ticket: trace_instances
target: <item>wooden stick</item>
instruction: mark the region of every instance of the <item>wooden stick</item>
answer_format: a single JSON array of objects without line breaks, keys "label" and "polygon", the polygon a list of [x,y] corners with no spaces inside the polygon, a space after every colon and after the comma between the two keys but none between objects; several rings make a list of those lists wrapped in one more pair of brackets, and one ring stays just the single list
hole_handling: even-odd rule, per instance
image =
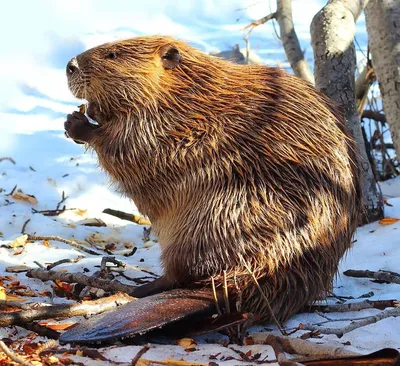
[{"label": "wooden stick", "polygon": [[395,317],[400,316],[400,309],[398,306],[397,308],[386,310],[380,313],[373,316],[367,317],[359,321],[355,321],[346,326],[342,328],[336,328],[324,327],[307,323],[302,325],[301,329],[305,330],[314,331],[318,331],[324,334],[334,334],[338,336],[338,337],[342,337],[343,335],[361,327],[378,322],[379,321],[389,317]]},{"label": "wooden stick", "polygon": [[0,320],[0,326],[4,326],[19,325],[38,320],[53,318],[71,317],[81,315],[94,315],[106,311],[134,300],[135,299],[125,294],[116,294],[109,297],[91,301],[83,301],[78,303],[53,305],[49,306],[44,306],[37,309],[33,309],[7,313],[1,313]]},{"label": "wooden stick", "polygon": [[150,226],[151,222],[147,219],[139,215],[132,214],[121,211],[110,209],[108,208],[103,210],[103,213],[105,213],[119,218],[125,220],[133,222],[140,225],[145,225]]},{"label": "wooden stick", "polygon": [[74,247],[89,254],[96,255],[101,255],[103,254],[99,253],[80,244],[79,244],[75,241],[63,238],[59,236],[37,236],[28,234],[28,239],[26,240],[37,241],[45,240],[50,241],[57,241],[65,243]]},{"label": "wooden stick", "polygon": [[130,293],[137,287],[132,285],[123,284],[116,280],[105,280],[97,277],[87,276],[83,274],[79,273],[75,273],[59,272],[50,270],[50,271],[42,269],[30,269],[26,274],[27,277],[33,278],[37,278],[43,281],[47,281],[50,280],[54,281],[58,280],[63,282],[72,283],[78,283],[83,285],[97,288],[112,292],[119,292]]},{"label": "wooden stick", "polygon": [[348,270],[343,272],[344,275],[351,277],[361,278],[364,277],[368,278],[372,278],[375,280],[382,281],[390,283],[393,283],[400,284],[400,274],[394,272],[386,271],[381,271],[359,270]]},{"label": "wooden stick", "polygon": [[13,361],[19,364],[19,365],[28,366],[33,366],[31,363],[22,359],[10,350],[3,341],[0,341],[0,349]]}]

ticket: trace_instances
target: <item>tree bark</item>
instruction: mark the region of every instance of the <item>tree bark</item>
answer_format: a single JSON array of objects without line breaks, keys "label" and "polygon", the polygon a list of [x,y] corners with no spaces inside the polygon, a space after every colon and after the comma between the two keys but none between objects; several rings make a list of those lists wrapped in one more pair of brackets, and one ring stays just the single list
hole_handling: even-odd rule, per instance
[{"label": "tree bark", "polygon": [[382,97],[384,110],[392,135],[392,140],[396,150],[397,156],[400,157],[400,0],[370,0],[365,10],[366,16],[366,20],[369,42],[373,65],[377,76]]},{"label": "tree bark", "polygon": [[381,218],[383,213],[382,201],[377,189],[375,178],[368,160],[363,139],[360,122],[356,107],[355,86],[355,76],[356,61],[353,41],[355,33],[355,23],[363,8],[369,0],[329,0],[326,6],[321,9],[315,16],[311,25],[311,36],[314,53],[315,81],[316,88],[320,90],[343,107],[349,128],[357,142],[360,159],[364,211],[363,222],[369,222]]},{"label": "tree bark", "polygon": [[280,30],[280,35],[287,58],[296,76],[297,76],[306,80],[312,84],[314,84],[314,77],[312,73],[301,49],[296,33],[295,33],[292,15],[292,7],[291,0],[277,0],[277,7],[276,18],[278,22]]}]

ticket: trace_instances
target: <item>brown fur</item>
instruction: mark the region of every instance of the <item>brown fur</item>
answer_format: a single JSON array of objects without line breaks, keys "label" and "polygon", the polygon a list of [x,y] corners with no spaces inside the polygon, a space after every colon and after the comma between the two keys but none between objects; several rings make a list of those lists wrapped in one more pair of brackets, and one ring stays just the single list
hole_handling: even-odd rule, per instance
[{"label": "brown fur", "polygon": [[[101,165],[126,195],[132,198],[141,212],[149,217],[158,236],[166,278],[172,283],[183,286],[198,280],[220,276],[225,269],[231,279],[235,274],[243,292],[243,308],[269,320],[270,314],[246,267],[250,266],[268,298],[277,318],[283,320],[330,289],[341,257],[350,246],[358,220],[360,195],[353,141],[345,129],[343,117],[328,99],[306,82],[279,69],[260,66],[237,65],[206,55],[182,42],[171,38],[154,36],[138,38],[101,45],[76,57],[81,71],[68,79],[74,95],[89,100],[89,113],[101,124],[89,144],[97,153]],[[179,50],[181,61],[175,68],[164,68],[161,56],[163,50],[171,46]],[[116,59],[107,58],[111,51],[116,53]]]}]

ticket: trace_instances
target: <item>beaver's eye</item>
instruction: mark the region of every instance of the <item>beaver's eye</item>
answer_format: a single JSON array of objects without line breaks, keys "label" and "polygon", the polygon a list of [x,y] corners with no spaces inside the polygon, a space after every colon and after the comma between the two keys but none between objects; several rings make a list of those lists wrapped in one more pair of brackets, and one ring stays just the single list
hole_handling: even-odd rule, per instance
[{"label": "beaver's eye", "polygon": [[106,54],[106,59],[116,59],[117,57],[117,53],[115,52],[110,52]]}]

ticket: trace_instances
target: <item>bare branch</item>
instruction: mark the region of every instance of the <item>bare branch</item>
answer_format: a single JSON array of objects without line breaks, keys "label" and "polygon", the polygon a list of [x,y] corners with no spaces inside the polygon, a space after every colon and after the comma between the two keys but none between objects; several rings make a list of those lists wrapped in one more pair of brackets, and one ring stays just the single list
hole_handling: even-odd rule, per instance
[{"label": "bare branch", "polygon": [[363,278],[361,277],[371,278],[378,281],[384,281],[384,282],[400,284],[400,275],[396,273],[387,271],[380,271],[358,270],[348,270],[343,272],[346,276],[352,277]]},{"label": "bare branch", "polygon": [[280,35],[287,58],[295,74],[296,75],[313,84],[315,83],[314,77],[301,49],[294,27],[292,15],[292,7],[291,0],[277,0],[277,19],[280,29]]},{"label": "bare branch", "polygon": [[49,306],[45,306],[35,309],[6,313],[2,313],[0,319],[0,326],[7,326],[23,324],[37,320],[66,317],[88,315],[92,315],[107,311],[117,306],[125,304],[134,300],[135,299],[125,294],[120,293],[109,297],[91,301],[83,301],[78,303],[68,304],[61,304]]},{"label": "bare branch", "polygon": [[111,281],[109,280],[105,280],[100,278],[87,276],[80,273],[71,273],[43,270],[45,269],[32,269],[27,272],[26,275],[28,277],[41,279],[42,281],[46,281],[50,280],[54,281],[58,280],[63,282],[72,283],[78,283],[87,286],[89,286],[105,290],[105,291],[116,292],[120,291],[126,293],[131,293],[136,287],[134,286],[123,284],[116,280]]}]

